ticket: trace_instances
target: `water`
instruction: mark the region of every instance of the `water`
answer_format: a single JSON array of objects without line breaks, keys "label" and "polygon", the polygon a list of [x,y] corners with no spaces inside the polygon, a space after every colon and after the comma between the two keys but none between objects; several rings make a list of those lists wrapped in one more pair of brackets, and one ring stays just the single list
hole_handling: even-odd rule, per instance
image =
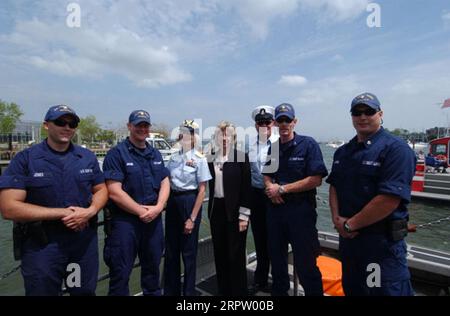
[{"label": "water", "polygon": [[[410,233],[407,238],[408,243],[448,252],[450,253],[450,222],[447,221],[429,228],[419,228],[416,233]],[[416,224],[420,224],[446,217],[450,215],[450,207],[449,203],[441,202],[433,202],[425,200],[413,200],[409,207],[410,211],[410,223]],[[4,220],[0,220],[0,276],[20,264],[13,259],[12,246],[12,223]],[[328,206],[328,185],[324,182],[318,190],[318,229],[322,231],[335,232],[332,223]],[[4,280],[0,281],[0,295],[24,295],[23,283],[20,272],[16,272]],[[106,273],[107,269],[103,262],[102,256],[103,242],[104,236],[103,229],[99,228],[99,242],[100,275]],[[329,170],[332,162],[333,154],[335,149],[324,145],[320,145],[322,150],[326,164]],[[130,286],[131,293],[136,293],[140,291],[139,286],[139,269],[135,269],[131,277]],[[202,213],[204,219],[200,234],[200,238],[207,237],[210,233],[208,223],[206,216],[206,203]],[[97,295],[105,295],[107,292],[108,281],[103,281],[98,284]],[[248,254],[255,249],[250,229],[247,240]]]}]

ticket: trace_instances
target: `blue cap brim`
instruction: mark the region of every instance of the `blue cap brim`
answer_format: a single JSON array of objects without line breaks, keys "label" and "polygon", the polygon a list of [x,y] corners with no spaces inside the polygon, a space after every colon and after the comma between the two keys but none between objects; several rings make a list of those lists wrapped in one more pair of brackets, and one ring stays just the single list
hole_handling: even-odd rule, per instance
[{"label": "blue cap brim", "polygon": [[296,116],[290,113],[279,113],[279,114],[275,116],[275,120],[276,120],[281,117],[285,116],[291,119],[294,119],[295,117]]},{"label": "blue cap brim", "polygon": [[151,125],[150,121],[147,119],[137,119],[130,122],[133,125],[137,125],[143,122],[148,123],[150,125]]},{"label": "blue cap brim", "polygon": [[79,119],[78,115],[71,113],[61,113],[53,116],[48,117],[45,121],[52,121],[58,119],[63,116],[72,116],[78,122],[80,122],[80,117]]},{"label": "blue cap brim", "polygon": [[352,105],[351,109],[352,109],[357,106],[360,105],[364,105],[368,106],[373,109],[378,111],[381,110],[380,106],[377,104],[375,104],[371,102],[365,101],[361,101],[363,102],[359,102],[353,105]]}]

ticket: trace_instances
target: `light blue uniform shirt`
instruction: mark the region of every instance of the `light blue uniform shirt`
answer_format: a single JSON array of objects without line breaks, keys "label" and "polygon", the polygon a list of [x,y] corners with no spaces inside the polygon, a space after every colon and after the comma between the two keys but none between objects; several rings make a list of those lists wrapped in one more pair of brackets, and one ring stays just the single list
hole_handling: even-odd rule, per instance
[{"label": "light blue uniform shirt", "polygon": [[212,179],[208,166],[206,158],[198,151],[193,149],[185,153],[179,152],[172,155],[167,165],[170,172],[170,181],[172,190],[177,191],[181,191],[194,190],[198,189],[198,184]]},{"label": "light blue uniform shirt", "polygon": [[251,168],[251,179],[252,187],[263,189],[265,188],[264,183],[263,175],[261,173],[267,161],[267,156],[270,145],[278,140],[278,136],[271,135],[267,143],[263,143],[259,142],[259,137],[255,138],[250,144],[249,151],[249,157]]}]

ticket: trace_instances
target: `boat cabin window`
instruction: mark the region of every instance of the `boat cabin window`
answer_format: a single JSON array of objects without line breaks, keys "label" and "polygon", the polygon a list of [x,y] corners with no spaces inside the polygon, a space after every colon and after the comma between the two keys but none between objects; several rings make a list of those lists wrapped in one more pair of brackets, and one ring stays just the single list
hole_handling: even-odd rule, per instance
[{"label": "boat cabin window", "polygon": [[444,144],[435,144],[437,145],[432,145],[431,152],[434,155],[446,155],[447,153],[447,146]]}]

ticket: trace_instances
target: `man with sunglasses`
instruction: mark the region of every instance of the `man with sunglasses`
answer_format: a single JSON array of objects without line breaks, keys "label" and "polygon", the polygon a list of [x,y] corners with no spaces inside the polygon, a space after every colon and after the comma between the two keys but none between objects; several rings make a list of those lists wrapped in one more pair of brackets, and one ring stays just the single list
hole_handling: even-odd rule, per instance
[{"label": "man with sunglasses", "polygon": [[72,109],[64,104],[50,107],[45,117],[44,126],[49,136],[42,142],[18,153],[12,160],[8,168],[0,178],[0,207],[3,217],[15,221],[15,243],[21,250],[21,268],[24,281],[26,295],[62,295],[62,284],[66,277],[71,278],[71,272],[77,273],[71,281],[64,284],[71,295],[95,295],[98,272],[97,212],[106,204],[108,194],[96,156],[90,151],[71,143],[80,119]]},{"label": "man with sunglasses", "polygon": [[249,292],[253,294],[259,291],[269,292],[268,280],[270,265],[267,240],[267,226],[266,222],[267,206],[269,201],[264,191],[264,181],[262,171],[267,161],[270,144],[276,142],[279,138],[273,133],[274,119],[274,107],[266,105],[262,105],[255,108],[252,113],[252,118],[255,122],[255,126],[257,133],[255,139],[250,143],[249,154],[251,169],[252,197],[251,195],[252,211],[250,217],[251,226],[255,244],[257,261],[257,265],[254,276],[254,282]]},{"label": "man with sunglasses", "polygon": [[129,116],[128,128],[130,136],[109,151],[104,160],[103,168],[109,192],[110,203],[108,205],[112,215],[111,224],[111,231],[106,238],[104,252],[104,259],[110,270],[109,295],[129,296],[128,282],[137,255],[139,257],[141,268],[141,284],[144,296],[161,296],[160,279],[160,263],[164,248],[164,240],[161,214],[168,199],[170,191],[169,172],[164,165],[161,153],[150,145],[146,140],[150,132],[151,123],[149,112],[142,110],[135,110]]},{"label": "man with sunglasses", "polygon": [[[270,200],[267,214],[269,254],[272,265],[272,274],[273,278],[272,295],[281,296],[287,295],[290,285],[288,270],[288,244],[291,244],[294,257],[294,263],[301,283],[306,295],[323,296],[323,290],[321,274],[316,262],[320,249],[316,224],[317,215],[316,210],[316,187],[320,186],[323,178],[328,174],[319,146],[313,138],[296,134],[294,129],[297,122],[294,109],[291,104],[283,103],[275,108],[275,119],[280,135],[279,142],[272,144],[270,150],[271,160],[263,170],[266,193]],[[268,168],[274,163],[278,163],[278,169],[269,171]],[[273,148],[279,148],[278,152]]]},{"label": "man with sunglasses", "polygon": [[411,196],[411,183],[414,175],[416,161],[415,154],[404,141],[386,132],[381,125],[383,114],[378,98],[370,93],[363,93],[354,98],[351,104],[351,115],[356,134],[354,138],[335,152],[332,171],[327,180],[330,185],[330,206],[333,222],[340,235],[340,252],[342,263],[343,290],[347,296],[385,295],[394,296],[413,295],[406,257],[406,245],[404,239],[407,233],[408,211],[407,207]]}]

